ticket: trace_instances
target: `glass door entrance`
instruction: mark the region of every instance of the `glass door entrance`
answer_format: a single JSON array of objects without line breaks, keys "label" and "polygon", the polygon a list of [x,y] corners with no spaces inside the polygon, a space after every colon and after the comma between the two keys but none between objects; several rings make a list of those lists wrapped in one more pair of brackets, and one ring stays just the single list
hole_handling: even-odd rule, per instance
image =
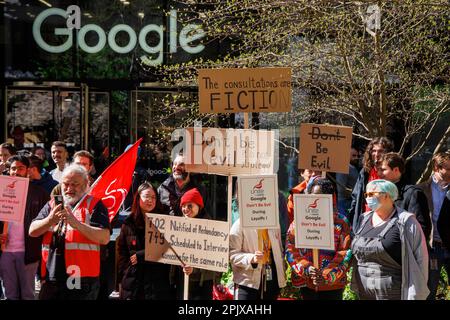
[{"label": "glass door entrance", "polygon": [[85,149],[95,153],[102,153],[109,144],[109,92],[91,90],[87,85],[76,86],[65,83],[52,83],[51,85],[39,86],[20,84],[6,88],[6,102],[4,135],[7,142],[13,143],[17,149],[29,149],[38,145],[48,149],[53,141],[58,140],[65,141],[69,149],[76,150]]}]

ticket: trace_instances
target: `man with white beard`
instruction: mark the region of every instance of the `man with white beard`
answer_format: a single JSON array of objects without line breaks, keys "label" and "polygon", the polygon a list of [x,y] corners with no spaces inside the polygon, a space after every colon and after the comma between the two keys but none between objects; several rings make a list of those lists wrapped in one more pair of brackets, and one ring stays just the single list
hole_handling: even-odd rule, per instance
[{"label": "man with white beard", "polygon": [[[39,299],[44,300],[50,299],[65,300],[93,300],[97,298],[99,287],[100,261],[100,245],[108,244],[110,235],[110,228],[107,209],[100,199],[96,199],[91,196],[84,196],[88,189],[88,175],[85,169],[80,165],[72,164],[64,169],[62,176],[61,184],[63,203],[56,202],[54,198],[46,204],[31,225],[29,231],[30,236],[37,237],[44,235],[42,247],[41,280],[42,284]],[[84,197],[82,203],[76,208],[77,203]]]}]

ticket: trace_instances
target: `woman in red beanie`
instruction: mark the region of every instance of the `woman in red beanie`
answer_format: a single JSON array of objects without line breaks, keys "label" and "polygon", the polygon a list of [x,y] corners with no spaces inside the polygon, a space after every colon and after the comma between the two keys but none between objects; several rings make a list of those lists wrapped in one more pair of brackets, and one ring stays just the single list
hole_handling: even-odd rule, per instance
[{"label": "woman in red beanie", "polygon": [[[209,219],[204,208],[203,198],[197,188],[193,188],[185,193],[182,197],[180,201],[180,206],[182,210],[183,216],[190,218],[195,218],[193,217],[201,218],[205,218]],[[199,214],[200,212],[200,216],[198,216]]]},{"label": "woman in red beanie", "polygon": [[[183,268],[177,267],[176,278],[177,276],[177,298],[181,300],[183,297],[183,285],[184,281],[183,276],[183,272],[189,276],[189,291],[188,300],[212,300],[212,293],[214,282],[220,278],[220,273],[203,269],[194,268],[190,266],[186,265]],[[193,188],[186,192],[180,199],[180,206],[184,217],[188,218],[211,219],[204,208],[203,198],[197,188]]]}]

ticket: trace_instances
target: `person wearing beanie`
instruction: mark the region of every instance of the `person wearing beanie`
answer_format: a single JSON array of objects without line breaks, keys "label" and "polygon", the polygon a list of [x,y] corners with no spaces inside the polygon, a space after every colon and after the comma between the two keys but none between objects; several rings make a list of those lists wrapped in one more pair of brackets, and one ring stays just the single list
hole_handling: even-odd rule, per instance
[{"label": "person wearing beanie", "polygon": [[183,216],[190,218],[195,218],[199,213],[199,211],[203,211],[201,212],[204,213],[204,206],[203,199],[200,193],[197,188],[194,188],[186,192],[181,198],[180,202],[180,206],[182,210]]},{"label": "person wearing beanie", "polygon": [[[188,265],[183,267],[174,266],[174,271],[176,279],[175,283],[177,292],[177,299],[183,299],[184,285],[183,287],[184,279],[184,274],[189,275],[189,289],[188,300],[211,300],[214,283],[219,281],[221,273],[208,270],[195,268]],[[183,216],[187,218],[207,219],[211,219],[209,215],[205,211],[203,198],[197,188],[193,188],[184,193],[180,200],[180,206]]]}]

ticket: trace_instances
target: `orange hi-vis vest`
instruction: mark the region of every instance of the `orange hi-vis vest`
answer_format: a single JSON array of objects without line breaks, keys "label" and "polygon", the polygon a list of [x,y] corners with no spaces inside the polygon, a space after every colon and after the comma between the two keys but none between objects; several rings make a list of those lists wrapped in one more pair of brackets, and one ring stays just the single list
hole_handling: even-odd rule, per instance
[{"label": "orange hi-vis vest", "polygon": [[[65,248],[64,253],[66,272],[70,275],[71,266],[79,267],[80,273],[80,277],[98,277],[100,272],[100,244],[90,240],[78,231],[73,229],[70,225],[67,225],[65,236]],[[88,196],[83,201],[86,205],[82,207],[81,205],[73,213],[77,220],[84,223],[89,224],[90,218],[97,201],[93,201],[94,197]],[[41,273],[42,279],[45,279],[50,246],[53,232],[49,231],[44,234],[42,245],[42,254]],[[54,208],[54,200],[52,199],[50,203],[50,208]]]}]

